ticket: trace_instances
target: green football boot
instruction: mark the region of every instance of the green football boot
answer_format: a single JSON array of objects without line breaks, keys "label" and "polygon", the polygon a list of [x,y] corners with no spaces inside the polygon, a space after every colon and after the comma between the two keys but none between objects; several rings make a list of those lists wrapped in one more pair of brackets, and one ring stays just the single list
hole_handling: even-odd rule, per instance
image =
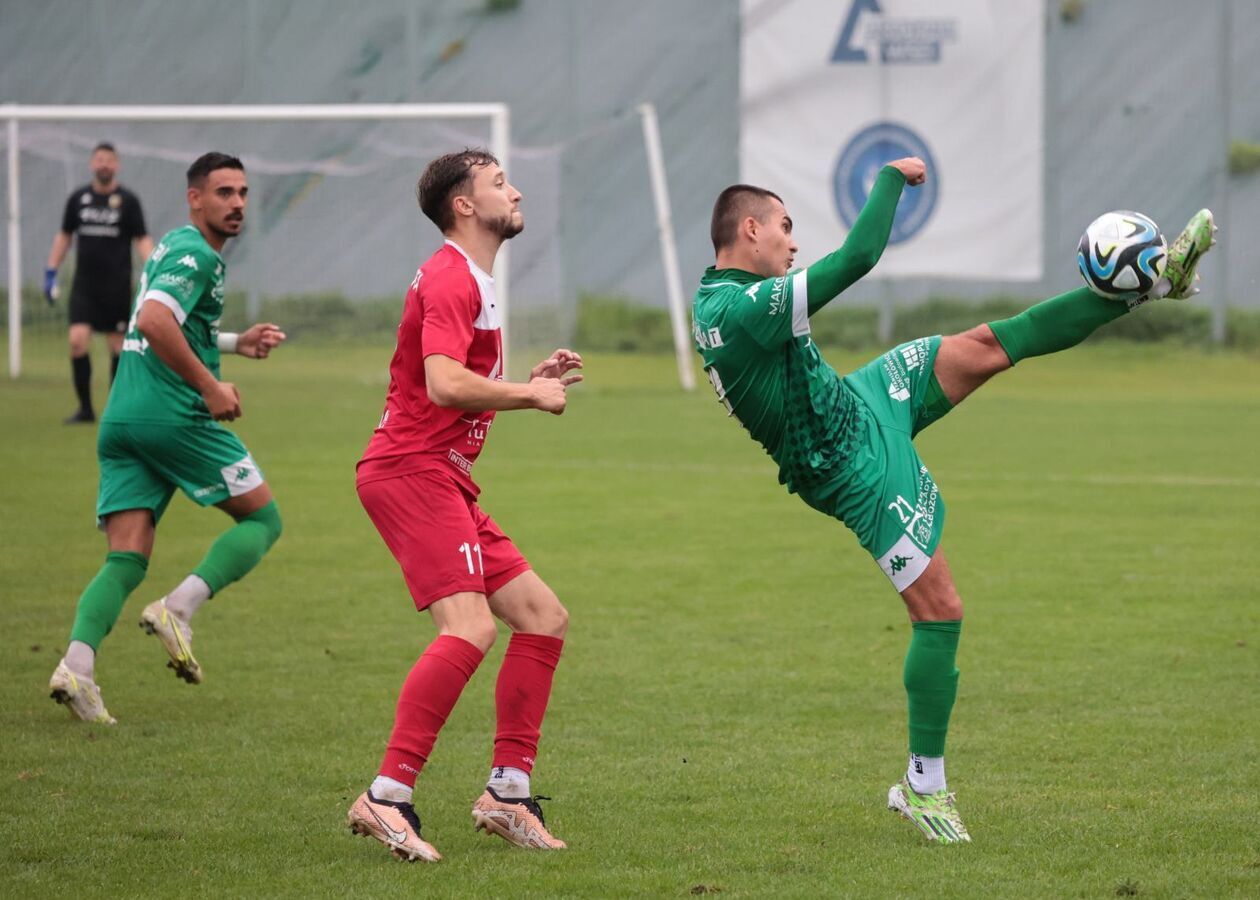
[{"label": "green football boot", "polygon": [[888,793],[888,809],[896,811],[915,825],[928,840],[944,843],[970,842],[970,836],[956,808],[954,794],[943,790],[932,794],[919,794],[912,789],[904,776],[901,781],[891,786]]},{"label": "green football boot", "polygon": [[1202,258],[1216,243],[1215,234],[1218,230],[1210,210],[1202,209],[1193,216],[1182,231],[1169,246],[1167,263],[1164,275],[1170,283],[1170,288],[1165,296],[1175,299],[1186,299],[1199,292],[1197,266]]}]

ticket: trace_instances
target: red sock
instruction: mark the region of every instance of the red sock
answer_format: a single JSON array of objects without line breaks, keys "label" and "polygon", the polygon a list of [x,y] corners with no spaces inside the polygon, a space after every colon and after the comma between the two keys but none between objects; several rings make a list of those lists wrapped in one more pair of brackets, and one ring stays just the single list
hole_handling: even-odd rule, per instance
[{"label": "red sock", "polygon": [[531,772],[534,764],[541,728],[551,690],[554,673],[562,652],[563,639],[544,635],[514,633],[510,640],[498,677],[495,690],[497,723],[492,767],[507,766]]},{"label": "red sock", "polygon": [[451,635],[440,635],[429,645],[408,674],[398,700],[395,723],[379,774],[413,786],[417,776],[424,765],[440,731],[465,686],[485,655],[472,643]]}]

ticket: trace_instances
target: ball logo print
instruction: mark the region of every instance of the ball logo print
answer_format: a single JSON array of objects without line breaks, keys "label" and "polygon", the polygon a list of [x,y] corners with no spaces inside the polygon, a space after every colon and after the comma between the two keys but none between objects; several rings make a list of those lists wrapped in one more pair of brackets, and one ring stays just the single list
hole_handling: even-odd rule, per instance
[{"label": "ball logo print", "polygon": [[1167,262],[1167,245],[1155,222],[1143,214],[1123,210],[1105,213],[1089,225],[1079,242],[1077,257],[1078,267],[1088,287],[1103,298],[1125,301],[1135,299],[1150,291],[1164,272]]},{"label": "ball logo print", "polygon": [[833,191],[838,215],[846,228],[852,228],[868,196],[880,169],[891,160],[909,157],[919,157],[923,160],[931,177],[922,185],[902,194],[895,216],[888,244],[905,242],[923,229],[935,210],[941,182],[941,176],[928,145],[919,135],[902,125],[891,122],[880,122],[863,129],[842,149],[833,172]]}]

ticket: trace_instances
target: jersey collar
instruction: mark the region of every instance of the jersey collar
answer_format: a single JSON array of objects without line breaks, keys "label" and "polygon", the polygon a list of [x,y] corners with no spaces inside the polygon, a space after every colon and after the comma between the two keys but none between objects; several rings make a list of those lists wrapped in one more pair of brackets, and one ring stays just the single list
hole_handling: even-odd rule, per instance
[{"label": "jersey collar", "polygon": [[466,260],[473,271],[491,283],[495,280],[491,274],[484,272],[458,244],[448,238],[444,242],[459,252]]},{"label": "jersey collar", "polygon": [[702,283],[708,283],[716,281],[730,281],[742,283],[751,283],[763,280],[761,276],[736,268],[718,269],[712,265],[706,269],[702,279]]}]

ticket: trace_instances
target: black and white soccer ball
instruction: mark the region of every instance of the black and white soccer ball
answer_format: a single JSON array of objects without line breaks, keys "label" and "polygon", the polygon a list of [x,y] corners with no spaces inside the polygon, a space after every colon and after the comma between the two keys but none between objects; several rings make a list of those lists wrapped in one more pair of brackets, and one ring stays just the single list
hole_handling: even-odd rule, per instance
[{"label": "black and white soccer ball", "polygon": [[1122,210],[1105,213],[1089,225],[1079,241],[1077,259],[1079,268],[1088,287],[1103,298],[1121,301],[1131,300],[1148,293],[1164,273],[1167,262],[1167,244],[1155,221],[1140,213]]}]

